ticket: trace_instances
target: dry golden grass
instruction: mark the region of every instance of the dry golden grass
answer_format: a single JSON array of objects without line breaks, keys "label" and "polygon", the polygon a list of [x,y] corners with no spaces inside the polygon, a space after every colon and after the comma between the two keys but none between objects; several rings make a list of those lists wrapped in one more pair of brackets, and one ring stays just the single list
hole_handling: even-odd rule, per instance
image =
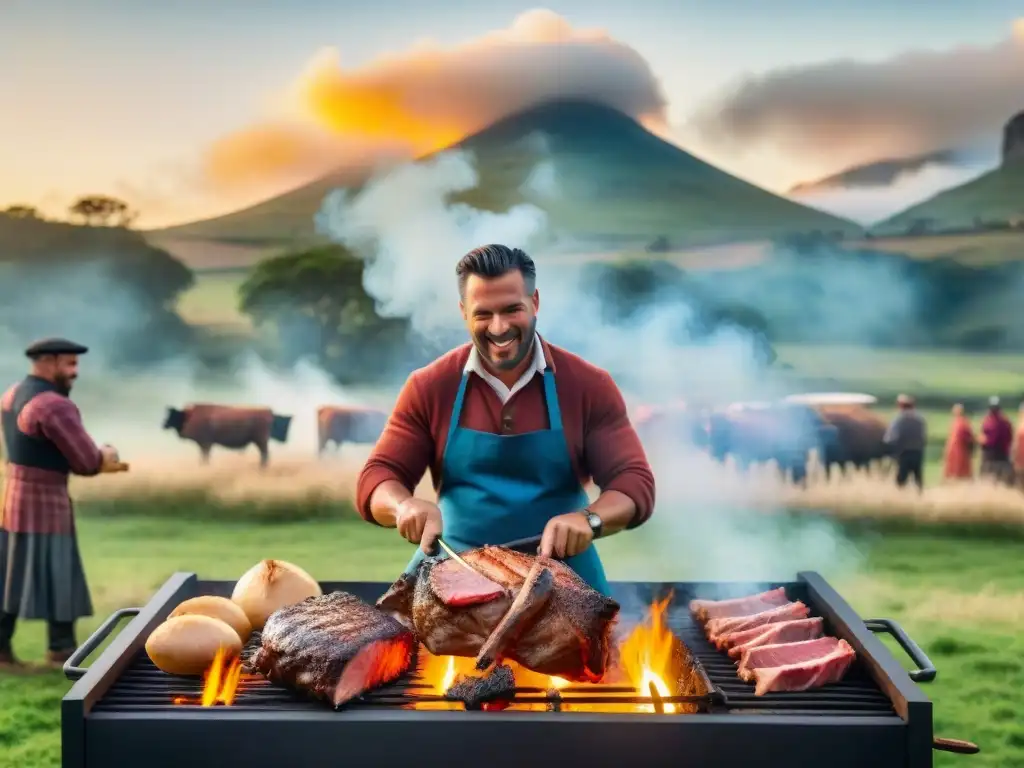
[{"label": "dry golden grass", "polygon": [[[915,488],[896,488],[892,475],[853,473],[844,478],[836,474],[827,482],[819,468],[814,470],[805,489],[781,482],[772,466],[757,467],[742,475],[730,465],[720,466],[703,455],[689,456],[683,461],[666,462],[652,455],[658,486],[659,505],[724,505],[766,510],[803,510],[824,512],[848,519],[888,519],[930,523],[961,524],[1024,525],[1024,493],[981,480],[932,485],[919,494]],[[193,451],[131,458],[131,472],[72,480],[72,493],[79,499],[125,499],[181,493],[195,493],[227,502],[301,502],[318,499],[351,501],[358,475],[369,451],[369,446],[347,446],[338,454],[327,453],[322,460],[297,450],[272,452],[269,467],[260,469],[255,451],[236,453],[215,449],[209,465],[202,465]],[[427,475],[417,488],[417,496],[436,498]],[[596,495],[598,489],[590,487],[590,496]]]},{"label": "dry golden grass", "polygon": [[[366,447],[345,446],[341,453],[320,459],[295,451],[272,451],[268,467],[260,469],[255,449],[237,453],[214,449],[209,465],[202,465],[196,455],[131,457],[130,472],[105,475],[93,478],[72,478],[72,492],[79,500],[116,499],[193,493],[230,503],[294,501],[298,503],[315,499],[347,501],[353,498],[357,477],[369,451]],[[434,493],[426,476],[417,490],[418,494],[430,499]]]}]

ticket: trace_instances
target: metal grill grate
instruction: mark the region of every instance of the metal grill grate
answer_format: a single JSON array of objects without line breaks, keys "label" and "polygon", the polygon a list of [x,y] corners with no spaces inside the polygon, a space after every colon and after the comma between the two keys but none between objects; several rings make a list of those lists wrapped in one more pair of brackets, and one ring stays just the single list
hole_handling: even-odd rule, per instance
[{"label": "metal grill grate", "polygon": [[[705,697],[655,699],[629,696],[624,689],[608,686],[572,686],[554,695],[540,688],[518,688],[516,694],[516,705],[546,705],[548,711],[558,710],[561,704],[607,702],[650,704],[659,712],[661,704],[683,700],[692,702],[697,706],[686,708],[688,712],[713,710],[749,713],[773,713],[798,715],[897,716],[891,701],[864,671],[859,661],[852,666],[843,681],[806,692],[775,693],[754,697],[754,685],[738,679],[733,661],[709,644],[701,628],[694,622],[685,606],[689,601],[677,597],[666,617],[668,625],[689,649],[713,690]],[[141,650],[129,666],[94,706],[93,712],[173,710],[199,701],[202,691],[202,682],[194,678],[170,676],[157,669]],[[299,695],[256,676],[243,680],[231,709],[296,710],[313,709],[323,711],[325,704]],[[431,685],[413,674],[395,683],[372,691],[346,706],[350,708],[412,708],[417,703],[444,702]]]}]

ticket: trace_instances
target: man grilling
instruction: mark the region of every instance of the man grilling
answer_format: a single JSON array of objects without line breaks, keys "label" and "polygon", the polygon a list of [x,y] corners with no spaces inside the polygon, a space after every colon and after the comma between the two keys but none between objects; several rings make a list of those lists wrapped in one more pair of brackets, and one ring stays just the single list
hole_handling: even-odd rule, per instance
[{"label": "man grilling", "polygon": [[7,458],[0,530],[0,669],[20,666],[13,653],[12,642],[18,618],[47,620],[49,637],[48,662],[61,665],[76,648],[75,620],[93,614],[91,600],[76,539],[72,505],[68,492],[68,474],[90,476],[118,467],[118,454],[111,446],[97,447],[85,431],[78,408],[68,397],[77,375],[78,357],[88,351],[86,347],[64,339],[48,339],[32,344],[25,352],[31,361],[31,372],[24,380],[8,389],[0,401],[0,417]]},{"label": "man grilling", "polygon": [[[462,313],[472,340],[410,375],[383,432],[359,476],[357,506],[365,520],[396,529],[408,541],[421,545],[405,571],[411,573],[441,535],[456,550],[540,536],[539,554],[562,559],[596,590],[608,594],[608,581],[592,540],[643,524],[653,511],[655,482],[639,438],[630,423],[621,394],[608,373],[539,337],[535,329],[539,303],[534,262],[523,250],[488,244],[466,254],[456,266]],[[437,505],[411,495],[427,467],[439,496]],[[590,505],[583,485],[592,478],[603,493]]]}]

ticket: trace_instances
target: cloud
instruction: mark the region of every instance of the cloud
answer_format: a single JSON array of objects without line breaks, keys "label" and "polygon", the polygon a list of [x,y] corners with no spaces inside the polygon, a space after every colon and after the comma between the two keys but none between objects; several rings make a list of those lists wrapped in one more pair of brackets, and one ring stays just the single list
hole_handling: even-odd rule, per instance
[{"label": "cloud", "polygon": [[812,190],[806,193],[789,195],[796,201],[854,221],[864,225],[872,225],[927,199],[941,191],[963,184],[990,169],[991,165],[953,165],[938,163],[929,163],[919,168],[899,174],[885,186],[843,187]]},{"label": "cloud", "polygon": [[947,149],[998,143],[1000,130],[1008,119],[1024,108],[1024,20],[1017,20],[1008,38],[990,47],[961,47],[944,51],[915,51],[877,62],[842,60],[776,70],[742,81],[735,89],[696,111],[685,130],[716,151],[750,155],[774,152],[826,172],[890,157],[900,157]]},{"label": "cloud", "polygon": [[553,98],[584,98],[616,108],[654,127],[664,126],[666,105],[659,84],[646,61],[637,51],[598,29],[575,29],[561,16],[547,10],[532,10],[518,16],[510,27],[449,48],[429,41],[420,42],[404,52],[379,58],[363,67],[345,70],[338,52],[328,49],[316,54],[285,96],[281,114],[222,138],[208,149],[204,164],[210,183],[223,189],[257,183],[296,184],[334,168],[348,157],[403,153],[414,156],[441,149],[507,115]]}]

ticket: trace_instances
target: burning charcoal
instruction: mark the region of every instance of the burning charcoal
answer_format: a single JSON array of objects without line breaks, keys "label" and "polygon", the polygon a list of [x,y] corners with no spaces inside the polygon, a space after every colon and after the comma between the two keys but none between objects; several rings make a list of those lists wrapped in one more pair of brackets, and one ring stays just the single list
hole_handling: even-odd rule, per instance
[{"label": "burning charcoal", "polygon": [[514,696],[516,684],[512,669],[505,664],[494,667],[487,675],[481,677],[469,676],[460,676],[445,694],[449,699],[463,702],[467,710],[481,708],[483,704],[503,699],[508,700]]}]

